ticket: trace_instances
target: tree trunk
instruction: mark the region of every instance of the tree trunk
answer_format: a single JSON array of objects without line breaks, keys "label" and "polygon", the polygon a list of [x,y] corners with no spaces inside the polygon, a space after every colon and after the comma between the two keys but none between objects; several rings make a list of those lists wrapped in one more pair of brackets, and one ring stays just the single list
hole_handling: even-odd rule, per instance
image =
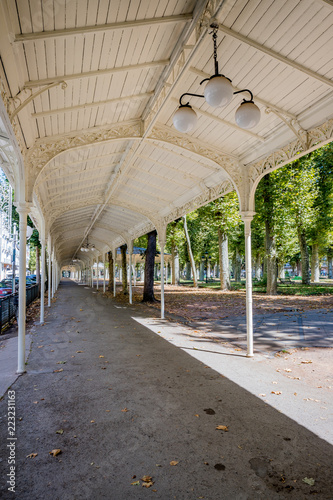
[{"label": "tree trunk", "polygon": [[301,258],[302,280],[302,284],[310,284],[310,280],[309,269],[310,268],[309,263],[310,262],[309,255],[308,247],[307,245],[305,232],[304,228],[302,226],[298,226],[297,229],[298,237],[301,253]]},{"label": "tree trunk", "polygon": [[113,293],[113,284],[114,280],[113,267],[113,256],[111,251],[109,251],[108,254],[109,273],[108,292]]},{"label": "tree trunk", "polygon": [[267,284],[266,291],[267,295],[277,295],[277,270],[276,247],[275,237],[272,230],[271,220],[266,220],[265,223],[266,235],[265,233],[266,241],[266,251],[267,273]]},{"label": "tree trunk", "polygon": [[220,286],[221,290],[230,290],[229,266],[228,243],[228,237],[226,233],[221,231],[220,226],[218,229],[219,252],[219,256],[220,278]]},{"label": "tree trunk", "polygon": [[171,249],[172,258],[171,263],[172,281],[172,285],[179,285],[180,278],[179,275],[179,259],[178,250],[174,242],[172,242]]},{"label": "tree trunk", "polygon": [[255,277],[258,281],[259,280],[261,279],[261,256],[259,252],[258,253],[256,257],[255,266]]},{"label": "tree trunk", "polygon": [[318,248],[318,244],[313,244],[312,246],[311,267],[311,282],[315,283],[319,283],[320,273],[319,257]]},{"label": "tree trunk", "polygon": [[184,226],[184,230],[186,238],[188,251],[189,256],[193,275],[193,284],[196,289],[198,287],[197,280],[195,263],[192,252],[190,239],[187,226],[187,221],[186,216],[187,215],[183,216]]},{"label": "tree trunk", "polygon": [[284,279],[285,277],[285,273],[284,264],[282,263],[278,263],[278,274],[279,278],[280,278]]},{"label": "tree trunk", "polygon": [[156,230],[155,230],[148,233],[148,239],[145,260],[144,288],[143,295],[143,302],[155,302],[156,300],[154,296],[154,270],[155,266],[156,244],[156,238],[157,234]]},{"label": "tree trunk", "polygon": [[328,272],[328,277],[329,279],[333,279],[333,248],[329,248],[327,252],[327,256]]},{"label": "tree trunk", "polygon": [[186,280],[191,280],[191,266],[190,262],[186,262]]},{"label": "tree trunk", "polygon": [[241,256],[240,256],[238,247],[236,247],[236,251],[234,261],[234,272],[235,282],[241,282]]},{"label": "tree trunk", "polygon": [[120,247],[121,251],[122,264],[122,280],[123,294],[126,295],[128,294],[128,287],[127,272],[127,268],[126,255],[127,245],[125,244]]}]

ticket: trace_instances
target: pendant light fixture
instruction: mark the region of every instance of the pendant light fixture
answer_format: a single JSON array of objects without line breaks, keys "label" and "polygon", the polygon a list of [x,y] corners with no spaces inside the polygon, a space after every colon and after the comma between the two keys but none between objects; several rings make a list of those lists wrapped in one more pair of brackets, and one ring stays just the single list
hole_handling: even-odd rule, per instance
[{"label": "pendant light fixture", "polygon": [[191,96],[204,98],[209,105],[213,107],[222,107],[227,105],[231,102],[233,95],[245,92],[250,93],[250,99],[244,99],[235,114],[235,120],[237,125],[241,128],[246,129],[250,129],[256,126],[260,120],[260,111],[253,101],[253,95],[251,91],[247,89],[241,90],[234,92],[231,80],[227,77],[219,73],[217,57],[217,41],[218,23],[215,19],[210,25],[214,49],[213,55],[215,72],[212,76],[201,81],[200,85],[207,81],[203,95],[190,93],[185,93],[180,97],[179,102],[180,106],[173,116],[173,123],[175,127],[179,132],[188,133],[194,128],[197,122],[197,115],[188,102],[183,104],[182,99],[186,96]]}]

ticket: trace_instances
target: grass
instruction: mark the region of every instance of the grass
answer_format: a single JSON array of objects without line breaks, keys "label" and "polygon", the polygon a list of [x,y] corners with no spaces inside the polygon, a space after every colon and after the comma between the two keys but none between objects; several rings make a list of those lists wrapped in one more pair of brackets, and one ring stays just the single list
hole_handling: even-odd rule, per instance
[{"label": "grass", "polygon": [[[293,295],[298,296],[308,296],[333,295],[333,282],[326,285],[320,283],[318,284],[303,285],[299,280],[293,282],[290,284],[278,284],[278,294],[289,296]],[[218,290],[220,286],[219,281],[215,281],[213,282],[199,282],[199,287]],[[266,286],[260,282],[253,282],[253,292],[260,293],[266,293]],[[236,291],[245,289],[245,281],[239,282],[231,281],[231,290]],[[193,282],[183,280],[181,283],[187,286],[193,286]]]}]

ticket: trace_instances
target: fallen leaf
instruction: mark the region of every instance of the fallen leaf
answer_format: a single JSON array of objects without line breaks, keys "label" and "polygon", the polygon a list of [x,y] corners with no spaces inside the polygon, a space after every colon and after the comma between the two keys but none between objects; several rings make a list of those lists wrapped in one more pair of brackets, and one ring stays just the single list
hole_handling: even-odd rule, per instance
[{"label": "fallen leaf", "polygon": [[104,356],[102,355],[100,355],[99,358],[104,358]]},{"label": "fallen leaf", "polygon": [[89,421],[92,423],[95,423],[95,421],[93,420]]},{"label": "fallen leaf", "polygon": [[150,482],[143,482],[142,485],[144,487],[149,488],[154,484],[151,480]]},{"label": "fallen leaf", "polygon": [[171,461],[170,464],[171,466],[175,466],[180,462],[178,461]]},{"label": "fallen leaf", "polygon": [[34,458],[39,454],[37,453],[32,453],[26,456],[28,457],[25,458]]},{"label": "fallen leaf", "polygon": [[125,408],[120,411],[124,412],[126,412],[130,411],[126,408]]},{"label": "fallen leaf", "polygon": [[36,404],[40,403],[37,401],[32,402],[35,404]]},{"label": "fallen leaf", "polygon": [[306,477],[302,479],[303,482],[311,486],[313,486],[315,484],[315,480],[312,478],[308,478]]},{"label": "fallen leaf", "polygon": [[43,348],[45,346],[41,345],[39,346],[37,347],[39,348]]},{"label": "fallen leaf", "polygon": [[151,482],[152,480],[152,476],[151,476],[146,475],[142,477],[141,480],[145,482]]},{"label": "fallen leaf", "polygon": [[54,457],[55,457],[59,454],[61,453],[61,449],[54,449],[50,452],[48,453],[53,456]]},{"label": "fallen leaf", "polygon": [[59,429],[61,430],[57,430],[56,433],[62,435],[64,433],[63,429]]},{"label": "fallen leaf", "polygon": [[63,369],[59,369],[57,370],[53,370],[54,373],[61,372],[63,371]]},{"label": "fallen leaf", "polygon": [[66,364],[66,361],[60,361],[55,364]]},{"label": "fallen leaf", "polygon": [[195,414],[195,416],[199,418],[199,414]]},{"label": "fallen leaf", "polygon": [[218,425],[216,428],[216,430],[224,430],[222,431],[228,432],[228,426],[222,425]]},{"label": "fallen leaf", "polygon": [[305,361],[301,361],[302,364],[310,364],[313,362],[311,360],[307,360]]},{"label": "fallen leaf", "polygon": [[284,369],[285,372],[290,372],[293,370],[289,369]]},{"label": "fallen leaf", "polygon": [[139,486],[140,485],[140,481],[134,481],[136,482],[132,482],[131,485],[135,485]]},{"label": "fallen leaf", "polygon": [[80,350],[78,351],[75,352],[77,353],[83,353],[85,351]]},{"label": "fallen leaf", "polygon": [[83,311],[83,309],[80,309],[80,311]]},{"label": "fallen leaf", "polygon": [[271,391],[271,394],[280,395],[283,393],[280,391]]}]

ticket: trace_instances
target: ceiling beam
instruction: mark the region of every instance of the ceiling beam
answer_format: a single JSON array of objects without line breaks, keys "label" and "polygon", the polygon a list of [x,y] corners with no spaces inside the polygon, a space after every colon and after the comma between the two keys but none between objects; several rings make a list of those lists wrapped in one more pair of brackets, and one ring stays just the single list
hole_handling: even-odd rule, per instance
[{"label": "ceiling beam", "polygon": [[74,111],[106,105],[128,101],[138,100],[148,98],[152,96],[153,92],[144,93],[130,96],[119,97],[118,98],[101,101],[89,103],[82,104],[70,107],[61,108],[57,109],[51,109],[51,110],[34,113],[30,114],[34,118],[38,118],[57,114],[66,112],[70,112]]},{"label": "ceiling beam", "polygon": [[31,88],[43,86],[62,81],[68,82],[70,80],[100,76],[136,70],[148,69],[156,67],[165,66],[169,64],[169,60],[158,60],[139,64],[135,65],[130,65],[111,68],[98,70],[65,75],[56,76],[48,78],[37,80],[26,81],[23,87],[31,89]]},{"label": "ceiling beam", "polygon": [[333,81],[317,73],[294,61],[274,51],[255,41],[223,25],[219,24],[219,30],[228,36],[238,40],[245,44],[250,46],[263,53],[305,74],[310,77],[319,81],[330,87],[333,87]]},{"label": "ceiling beam", "polygon": [[[255,95],[254,100],[258,103],[259,103],[268,108],[269,108],[273,109],[286,116],[292,119],[297,119],[296,115],[294,115],[276,106],[271,103],[256,96]],[[194,67],[190,67],[190,71],[195,74],[197,75],[202,79],[210,78],[211,75],[200,70]],[[237,91],[242,90],[241,89],[233,85],[234,92],[235,91]]]},{"label": "ceiling beam", "polygon": [[185,22],[192,20],[192,14],[181,14],[179,15],[169,16],[122,22],[102,24],[103,25],[96,25],[79,27],[64,29],[23,34],[17,34],[14,39],[14,42],[20,42],[35,41],[58,37],[77,35],[83,35],[87,33],[92,33],[110,31],[121,29],[121,30],[134,28],[144,26],[161,25],[161,24]]}]

